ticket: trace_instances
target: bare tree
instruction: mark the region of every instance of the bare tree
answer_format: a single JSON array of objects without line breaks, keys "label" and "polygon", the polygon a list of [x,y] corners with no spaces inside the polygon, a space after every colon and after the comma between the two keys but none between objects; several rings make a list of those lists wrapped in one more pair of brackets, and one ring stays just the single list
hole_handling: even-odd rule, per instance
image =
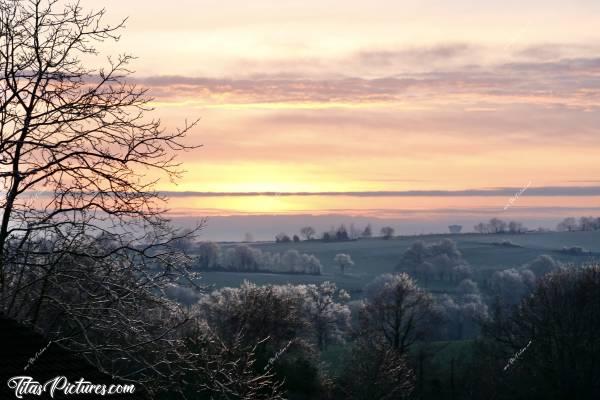
[{"label": "bare tree", "polygon": [[117,39],[124,22],[109,26],[103,22],[104,11],[84,11],[78,4],[65,5],[57,0],[0,0],[0,208],[0,312],[12,318],[28,322],[43,330],[49,338],[81,354],[103,372],[123,380],[141,383],[150,395],[177,388],[181,375],[193,371],[202,374],[208,371],[196,366],[201,360],[188,348],[182,328],[194,318],[163,294],[168,285],[185,277],[192,284],[194,276],[188,273],[189,259],[175,247],[189,234],[172,229],[163,215],[165,198],[156,191],[155,185],[159,178],[177,179],[182,171],[174,158],[177,152],[196,148],[183,140],[195,121],[175,131],[165,130],[157,120],[148,117],[151,99],[145,90],[127,83],[129,55],[109,58],[106,68],[87,67],[81,60],[96,54],[96,43]]},{"label": "bare tree", "polygon": [[578,225],[576,219],[572,217],[570,217],[563,219],[557,226],[557,230],[560,231],[566,231],[570,232],[578,230]]},{"label": "bare tree", "polygon": [[414,389],[415,376],[407,360],[407,356],[403,355],[379,342],[372,342],[366,337],[360,337],[352,348],[351,353],[345,363],[345,367],[339,379],[339,391],[342,398],[357,400],[377,400],[410,399]]},{"label": "bare tree", "polygon": [[580,217],[579,220],[579,226],[580,230],[585,231],[591,231],[596,230],[600,227],[598,227],[596,218],[592,217]]},{"label": "bare tree", "polygon": [[490,233],[504,233],[507,229],[507,223],[504,221],[498,218],[491,218],[488,224],[489,228]]},{"label": "bare tree", "polygon": [[474,231],[478,233],[487,234],[485,233],[490,233],[489,229],[491,228],[486,224],[481,222],[474,226]]},{"label": "bare tree", "polygon": [[365,335],[378,338],[400,354],[405,354],[410,347],[418,340],[423,340],[431,330],[437,320],[437,316],[433,306],[433,299],[428,293],[419,288],[411,278],[405,273],[398,274],[384,274],[372,282],[367,288],[367,298],[363,303],[360,313],[360,326]]},{"label": "bare tree", "polygon": [[388,240],[392,238],[394,234],[395,231],[394,228],[387,226],[382,228],[381,229],[381,234],[383,238],[383,239]]},{"label": "bare tree", "polygon": [[308,227],[303,227],[300,231],[301,235],[306,239],[304,240],[312,240],[314,237],[316,233],[315,229],[313,227],[307,226]]},{"label": "bare tree", "polygon": [[522,233],[526,232],[527,228],[521,223],[516,221],[510,221],[508,224],[508,232],[511,233]]},{"label": "bare tree", "polygon": [[117,38],[123,22],[114,26],[102,24],[103,11],[86,12],[76,5],[59,9],[56,1],[29,0],[17,2],[4,0],[1,4],[0,51],[3,73],[0,85],[0,156],[3,212],[0,224],[0,283],[3,292],[6,287],[6,266],[9,262],[8,243],[12,241],[15,249],[21,249],[26,242],[44,237],[50,232],[63,237],[68,229],[70,235],[97,234],[115,226],[120,228],[120,239],[128,238],[120,247],[132,247],[137,227],[153,228],[155,235],[151,241],[164,239],[163,198],[153,189],[156,181],[144,178],[151,171],[159,172],[174,180],[181,172],[174,159],[176,150],[192,149],[181,141],[194,123],[173,132],[165,131],[158,121],[146,118],[150,100],[145,90],[126,83],[125,79],[131,72],[126,68],[132,57],[124,56],[109,60],[107,68],[94,69],[85,67],[80,59],[83,55],[96,54],[94,43]]}]

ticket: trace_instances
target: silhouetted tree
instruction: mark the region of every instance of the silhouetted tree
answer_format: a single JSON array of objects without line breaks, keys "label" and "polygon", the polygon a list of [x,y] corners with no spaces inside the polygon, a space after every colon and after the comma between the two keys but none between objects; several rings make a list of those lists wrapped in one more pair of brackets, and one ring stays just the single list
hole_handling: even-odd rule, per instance
[{"label": "silhouetted tree", "polygon": [[457,234],[461,232],[462,230],[462,225],[451,225],[447,228],[449,228],[450,233],[455,234]]},{"label": "silhouetted tree", "polygon": [[350,355],[344,362],[344,368],[338,382],[337,390],[340,398],[355,400],[384,400],[409,399],[413,391],[415,378],[406,356],[378,341],[374,341],[367,337],[361,335],[354,344]]},{"label": "silhouetted tree", "polygon": [[340,225],[335,233],[336,240],[339,241],[346,241],[350,239],[348,232],[345,226],[344,224]]},{"label": "silhouetted tree", "polygon": [[306,239],[304,240],[312,240],[314,237],[316,233],[315,229],[313,227],[307,226],[308,227],[303,227],[300,231],[301,235]]},{"label": "silhouetted tree", "polygon": [[405,354],[416,341],[425,339],[432,331],[439,320],[439,316],[434,308],[433,298],[426,292],[418,287],[412,279],[405,273],[398,274],[385,274],[375,279],[366,289],[367,297],[363,302],[359,313],[360,329],[364,334],[370,336],[374,339],[378,338],[400,354]]},{"label": "silhouetted tree", "polygon": [[597,219],[593,217],[580,217],[579,222],[579,229],[583,231],[592,231],[596,230],[600,228],[597,224]]},{"label": "silhouetted tree", "polygon": [[478,233],[487,234],[485,233],[490,233],[489,229],[490,229],[488,225],[481,222],[474,226],[474,231]]},{"label": "silhouetted tree", "polygon": [[556,271],[549,274],[539,281],[531,294],[523,299],[520,306],[507,315],[497,314],[493,321],[485,326],[486,337],[494,341],[498,346],[493,348],[496,353],[495,357],[506,361],[505,377],[496,391],[507,394],[519,393],[522,398],[541,399],[595,399],[600,391],[600,381],[596,378],[600,372],[600,340],[598,333],[600,326],[600,268],[596,266]]},{"label": "silhouetted tree", "polygon": [[283,233],[280,233],[276,235],[275,240],[276,238],[276,243],[288,243],[292,241],[292,240],[287,234]]},{"label": "silhouetted tree", "polygon": [[492,233],[504,233],[507,229],[507,223],[504,221],[498,218],[492,218],[489,222],[489,227],[490,227],[489,231]]},{"label": "silhouetted tree", "polygon": [[367,225],[364,229],[361,235],[361,236],[365,238],[369,238],[372,237],[373,233],[372,232],[372,228],[371,224],[367,224]]},{"label": "silhouetted tree", "polygon": [[394,228],[393,228],[389,226],[384,226],[386,227],[382,227],[380,232],[383,238],[383,239],[387,240],[391,239],[394,235]]},{"label": "silhouetted tree", "polygon": [[[194,122],[174,131],[166,130],[147,114],[151,106],[146,90],[126,82],[132,57],[120,56],[109,59],[105,68],[95,68],[82,62],[93,62],[97,44],[117,39],[124,22],[109,25],[103,21],[104,11],[85,11],[77,3],[70,5],[51,0],[0,0],[0,194],[0,314],[31,324],[45,333],[49,340],[62,339],[62,345],[77,352],[103,371],[118,378],[129,377],[153,393],[175,386],[190,355],[182,351],[182,341],[176,330],[187,320],[185,313],[173,302],[159,294],[176,280],[194,279],[189,270],[190,261],[175,245],[189,234],[171,228],[163,214],[165,198],[155,191],[155,181],[147,176],[159,176],[177,179],[181,172],[175,158],[178,152],[195,148],[183,142]],[[106,240],[104,233],[110,234],[110,245]]]},{"label": "silhouetted tree", "polygon": [[508,225],[508,232],[511,233],[524,233],[527,229],[528,228],[524,227],[522,223],[514,221],[510,221]]},{"label": "silhouetted tree", "polygon": [[576,220],[573,217],[569,217],[564,219],[558,224],[557,229],[559,231],[566,231],[570,232],[578,230],[578,225]]}]

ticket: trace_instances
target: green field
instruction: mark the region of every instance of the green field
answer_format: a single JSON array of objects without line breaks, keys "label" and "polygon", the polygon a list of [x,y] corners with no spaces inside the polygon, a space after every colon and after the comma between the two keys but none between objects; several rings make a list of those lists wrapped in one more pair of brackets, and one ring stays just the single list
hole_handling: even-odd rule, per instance
[{"label": "green field", "polygon": [[[404,251],[414,242],[420,240],[430,243],[449,238],[456,242],[460,251],[473,269],[474,279],[480,280],[491,275],[494,271],[523,265],[533,260],[539,255],[547,254],[563,262],[579,264],[596,258],[600,259],[600,231],[592,232],[562,232],[515,234],[469,234],[453,235],[447,234],[399,237],[387,240],[377,238],[343,242],[328,242],[314,241],[294,243],[256,243],[251,245],[264,251],[283,253],[289,249],[295,249],[303,253],[313,254],[320,259],[323,266],[322,276],[257,273],[215,272],[202,272],[202,282],[216,287],[237,286],[245,279],[260,284],[287,284],[316,283],[327,280],[336,282],[339,287],[347,290],[355,295],[360,293],[364,286],[380,274],[393,272]],[[348,253],[355,262],[355,266],[342,275],[333,260],[337,253]],[[573,256],[560,253],[562,247],[579,246],[591,251],[591,255]],[[434,291],[451,291],[442,283],[433,283],[428,289]],[[512,247],[493,245],[503,241],[509,241],[521,247]]]}]

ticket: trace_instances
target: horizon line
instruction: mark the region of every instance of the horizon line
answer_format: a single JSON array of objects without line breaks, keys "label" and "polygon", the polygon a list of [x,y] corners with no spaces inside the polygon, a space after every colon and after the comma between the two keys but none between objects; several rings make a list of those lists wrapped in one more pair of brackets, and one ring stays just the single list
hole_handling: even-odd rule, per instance
[{"label": "horizon line", "polygon": [[317,191],[313,192],[307,191],[288,192],[266,191],[238,192],[214,192],[192,191],[157,191],[162,195],[173,197],[228,197],[281,196],[338,196],[361,197],[418,197],[422,196],[435,197],[482,197],[505,196],[542,196],[600,196],[600,186],[546,186],[544,187],[504,187],[484,189],[440,190],[416,190],[394,191]]}]

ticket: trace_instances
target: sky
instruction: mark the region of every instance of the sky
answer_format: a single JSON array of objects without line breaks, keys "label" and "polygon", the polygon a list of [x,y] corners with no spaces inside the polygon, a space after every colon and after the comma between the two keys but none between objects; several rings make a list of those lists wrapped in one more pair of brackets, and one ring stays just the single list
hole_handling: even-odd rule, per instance
[{"label": "sky", "polygon": [[[463,190],[468,189],[574,186],[597,186],[600,179],[600,164],[597,159],[600,148],[600,30],[600,3],[596,1],[465,1],[359,1],[351,0],[257,1],[225,0],[215,1],[83,0],[85,8],[106,7],[108,21],[129,17],[120,42],[101,45],[102,54],[128,53],[135,55],[133,80],[150,89],[156,113],[168,128],[180,127],[186,119],[202,119],[187,140],[204,147],[180,156],[187,173],[177,184],[161,181],[160,190],[202,192],[331,192]],[[262,197],[229,207],[255,212],[286,209],[281,199],[267,200]],[[217,209],[225,203],[224,198],[204,197],[205,208]],[[317,209],[314,199],[296,209]],[[573,206],[567,196],[567,204],[557,204],[554,197],[546,206]]]}]

